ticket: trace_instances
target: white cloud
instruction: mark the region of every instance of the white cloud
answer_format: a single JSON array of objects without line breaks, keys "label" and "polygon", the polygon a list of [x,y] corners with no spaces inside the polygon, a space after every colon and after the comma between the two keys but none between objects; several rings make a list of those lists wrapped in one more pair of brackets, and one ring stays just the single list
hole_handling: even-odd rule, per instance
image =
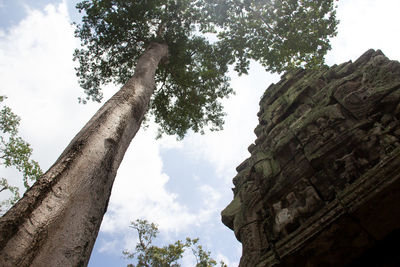
[{"label": "white cloud", "polygon": [[113,241],[109,241],[103,242],[102,246],[99,250],[99,252],[103,253],[108,252],[114,252],[118,251],[119,254],[120,252],[117,248],[118,244],[119,246],[119,241],[117,240],[111,240]]},{"label": "white cloud", "polygon": [[338,35],[332,41],[332,50],[328,53],[327,60],[328,64],[339,64],[351,60],[357,59],[362,53],[371,48],[376,49],[381,49],[389,58],[399,60],[400,58],[400,50],[397,48],[400,41],[400,18],[397,13],[400,9],[400,1],[396,0],[371,0],[367,1],[363,0],[355,0],[351,1],[339,1],[337,15],[340,20],[338,28]]},{"label": "white cloud", "polygon": [[191,250],[190,249],[186,249],[181,260],[181,263],[183,267],[191,267],[196,266],[196,259]]},{"label": "white cloud", "polygon": [[[229,267],[232,266],[238,266],[239,264],[239,262],[235,262],[229,261],[231,260],[227,257],[220,253],[219,253],[216,258],[216,260],[218,263],[222,261]],[[239,253],[241,254],[241,250]]]},{"label": "white cloud", "polygon": [[205,207],[207,207],[207,210],[210,212],[215,212],[219,211],[218,206],[218,204],[221,198],[221,193],[214,188],[209,185],[205,184],[199,187],[200,191],[202,194],[203,202]]},{"label": "white cloud", "polygon": [[115,181],[108,211],[103,221],[102,230],[108,232],[122,231],[126,229],[126,225],[131,221],[138,218],[145,218],[153,222],[157,222],[161,231],[177,231],[185,228],[202,220],[199,216],[189,211],[185,205],[181,204],[176,201],[177,196],[168,192],[164,187],[170,178],[162,171],[162,161],[159,154],[159,145],[154,139],[155,133],[150,129],[146,131],[140,131],[134,139],[119,169],[116,181]]},{"label": "white cloud", "polygon": [[178,232],[188,230],[189,227],[198,226],[210,220],[211,216],[219,212],[216,205],[220,199],[220,193],[208,185],[202,185],[198,190],[202,193],[204,202],[201,209],[197,211],[192,211],[185,205],[177,201],[177,196],[167,191],[164,187],[170,178],[162,171],[162,161],[160,157],[160,145],[153,138],[155,134],[154,126],[145,131],[140,131],[134,139],[119,169],[116,181],[115,181],[108,211],[102,223],[102,231],[109,232],[125,231],[130,221],[139,218],[145,218],[158,224],[161,232],[169,231]]}]

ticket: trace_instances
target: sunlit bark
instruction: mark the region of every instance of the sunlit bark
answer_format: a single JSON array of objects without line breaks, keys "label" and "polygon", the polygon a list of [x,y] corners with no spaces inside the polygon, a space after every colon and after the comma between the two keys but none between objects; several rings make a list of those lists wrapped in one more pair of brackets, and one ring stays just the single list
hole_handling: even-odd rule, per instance
[{"label": "sunlit bark", "polygon": [[0,266],[86,266],[88,262],[102,219],[107,207],[112,187],[117,170],[129,145],[139,128],[148,105],[155,86],[154,76],[160,60],[167,56],[168,52],[167,45],[152,43],[138,61],[134,75],[93,117],[76,136],[55,163],[25,194],[21,200],[0,219]]}]

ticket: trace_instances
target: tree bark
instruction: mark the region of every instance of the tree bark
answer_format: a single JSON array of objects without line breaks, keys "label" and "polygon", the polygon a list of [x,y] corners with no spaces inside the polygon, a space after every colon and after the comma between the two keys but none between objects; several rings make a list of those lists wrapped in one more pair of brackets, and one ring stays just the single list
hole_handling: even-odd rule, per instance
[{"label": "tree bark", "polygon": [[139,128],[150,101],[155,85],[154,77],[159,61],[168,55],[168,48],[166,44],[152,43],[138,60],[134,76],[109,100],[103,106],[74,138],[55,163],[25,194],[21,200],[0,219],[0,266],[86,266],[88,262],[103,216],[106,211],[112,187],[118,168],[129,145]]}]

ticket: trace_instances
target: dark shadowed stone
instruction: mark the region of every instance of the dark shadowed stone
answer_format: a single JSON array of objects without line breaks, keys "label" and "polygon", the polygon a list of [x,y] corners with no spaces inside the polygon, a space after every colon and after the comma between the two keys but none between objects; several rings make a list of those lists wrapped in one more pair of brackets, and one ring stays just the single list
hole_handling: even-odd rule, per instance
[{"label": "dark shadowed stone", "polygon": [[260,102],[259,123],[255,130],[257,138],[249,148],[251,156],[237,167],[238,174],[234,179],[234,199],[222,213],[222,222],[233,230],[238,240],[242,242],[243,250],[240,267],[287,266],[367,266],[369,262],[376,266],[400,266],[398,252],[387,243],[398,239],[400,228],[400,131],[400,63],[387,59],[381,51],[370,49],[354,62],[348,62],[319,70],[306,70],[300,69],[285,74],[277,84],[272,84],[266,91]]}]

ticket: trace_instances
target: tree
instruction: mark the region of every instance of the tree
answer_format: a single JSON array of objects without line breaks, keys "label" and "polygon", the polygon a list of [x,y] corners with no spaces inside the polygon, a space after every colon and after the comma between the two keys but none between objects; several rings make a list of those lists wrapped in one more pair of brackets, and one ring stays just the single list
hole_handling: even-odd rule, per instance
[{"label": "tree", "polygon": [[[82,48],[75,51],[74,59],[80,62],[76,72],[87,97],[80,100],[84,103],[88,100],[100,101],[102,97],[101,86],[108,83],[125,84],[132,76],[135,70],[135,62],[153,43],[168,46],[162,64],[158,65],[154,78],[158,89],[154,93],[151,87],[152,96],[148,109],[159,125],[160,133],[175,134],[181,139],[189,129],[198,132],[208,125],[214,130],[222,129],[224,114],[219,100],[232,94],[226,75],[229,65],[236,61],[235,70],[241,74],[248,72],[250,58],[261,62],[269,71],[280,72],[301,66],[314,67],[323,64],[323,57],[330,48],[329,38],[336,34],[336,21],[333,0],[290,0],[259,1],[239,0],[171,0],[167,1],[155,0],[127,1],[115,0],[101,1],[83,1],[77,6],[80,11],[86,14],[75,32],[76,36],[82,40]],[[221,41],[212,43],[202,35],[213,34]]]},{"label": "tree", "polygon": [[[154,223],[150,223],[146,220],[141,220],[139,219],[131,223],[130,227],[134,229],[138,232],[138,242],[134,252],[130,252],[127,250],[123,251],[123,255],[129,259],[135,259],[136,257],[137,265],[129,264],[128,267],[180,267],[179,261],[183,256],[185,249],[190,248],[196,260],[196,267],[211,267],[217,265],[216,261],[210,257],[210,252],[205,251],[199,243],[198,245],[199,239],[186,238],[185,243],[179,240],[172,244],[166,246],[160,247],[152,245],[153,239],[155,239],[159,233],[158,228]],[[221,261],[220,263],[221,267],[228,267]]]},{"label": "tree", "polygon": [[[18,129],[20,118],[15,114],[12,111],[9,107],[4,105],[0,111],[0,129],[1,133],[0,140],[0,165],[7,167],[13,167],[23,174],[23,182],[26,189],[30,187],[27,181],[33,181],[39,178],[42,174],[39,164],[35,161],[30,159],[32,152],[29,144],[20,137],[18,135]],[[11,195],[10,197],[0,202],[0,214],[2,214],[9,206],[14,204],[20,197],[19,191],[18,187],[10,185],[7,179],[1,176],[0,181],[0,192],[4,193],[8,191]],[[0,96],[0,104],[7,98],[4,96]]]},{"label": "tree", "polygon": [[[259,60],[271,70],[279,71],[301,65],[310,60],[310,65],[317,65],[321,59],[320,54],[329,49],[327,38],[335,34],[336,24],[333,0],[272,1],[172,0],[84,0],[76,6],[83,14],[82,24],[77,24],[76,35],[82,42],[82,48],[74,53],[74,58],[80,62],[76,72],[87,97],[82,102],[89,100],[101,101],[101,86],[110,82],[124,85],[94,116],[74,138],[55,163],[0,220],[0,266],[81,266],[87,263],[106,209],[117,170],[126,150],[139,128],[147,109],[160,126],[160,133],[175,134],[181,139],[190,128],[196,132],[208,127],[212,130],[222,129],[223,111],[219,100],[232,93],[226,75],[229,64],[236,63],[236,70],[243,74],[247,71],[249,58]],[[209,41],[203,34],[215,34],[220,40],[213,42]],[[271,44],[267,54],[263,44]],[[302,41],[294,41],[298,36],[302,37]],[[298,23],[291,23],[292,17]],[[273,17],[262,17],[269,14]],[[270,40],[263,42],[263,38]]]}]

